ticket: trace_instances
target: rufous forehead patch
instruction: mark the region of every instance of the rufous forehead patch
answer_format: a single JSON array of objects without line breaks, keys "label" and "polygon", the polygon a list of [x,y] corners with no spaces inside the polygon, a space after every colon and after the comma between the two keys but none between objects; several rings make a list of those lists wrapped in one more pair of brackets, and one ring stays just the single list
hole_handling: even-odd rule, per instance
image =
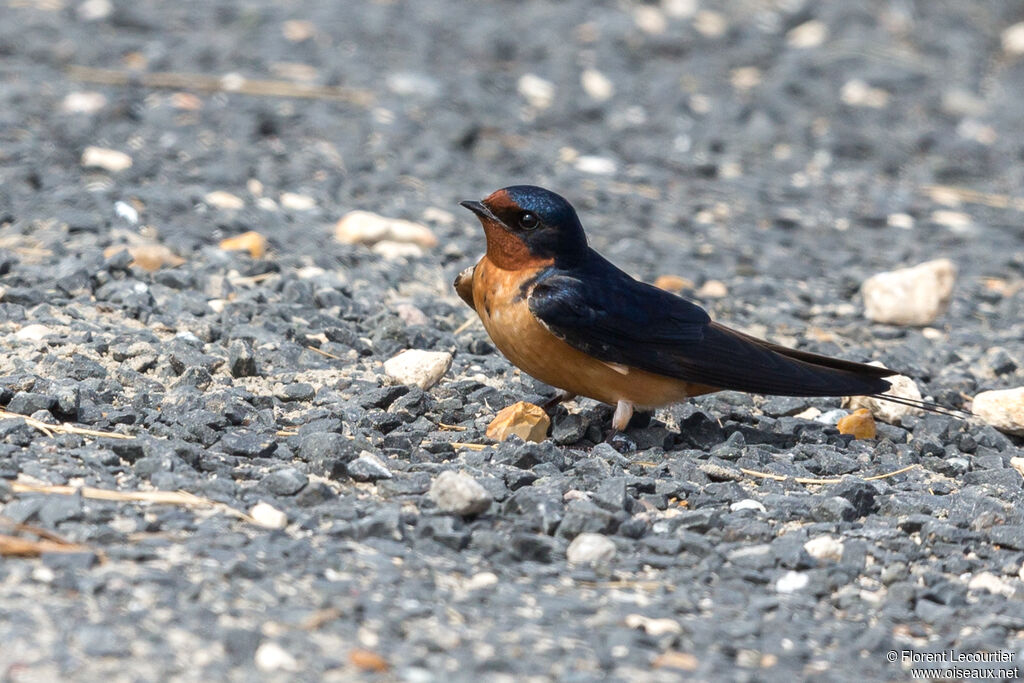
[{"label": "rufous forehead patch", "polygon": [[510,209],[517,208],[515,203],[504,189],[499,189],[482,201],[492,212],[497,213]]}]

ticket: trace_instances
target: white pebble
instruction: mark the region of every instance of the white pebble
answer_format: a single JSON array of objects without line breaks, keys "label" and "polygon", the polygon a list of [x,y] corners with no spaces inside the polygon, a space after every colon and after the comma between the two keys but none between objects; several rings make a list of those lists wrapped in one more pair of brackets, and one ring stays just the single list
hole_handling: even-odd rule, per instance
[{"label": "white pebble", "polygon": [[633,12],[634,24],[644,32],[653,35],[659,35],[664,33],[667,28],[667,20],[661,9],[653,5],[639,4],[634,7]]},{"label": "white pebble", "polygon": [[588,155],[582,155],[577,158],[575,165],[576,169],[582,172],[598,175],[610,175],[615,173],[617,169],[616,163],[611,159],[604,157]]},{"label": "white pebble", "polygon": [[605,101],[611,98],[614,94],[614,85],[611,80],[601,72],[595,69],[585,69],[581,75],[581,85],[584,91],[588,96],[597,101]]},{"label": "white pebble", "polygon": [[407,259],[421,258],[424,254],[424,250],[418,245],[413,243],[400,242],[391,240],[382,240],[371,247],[372,252],[388,260]]},{"label": "white pebble", "polygon": [[30,324],[24,326],[14,333],[15,338],[22,341],[40,341],[48,335],[52,333],[51,329],[45,325],[41,324]]},{"label": "white pebble", "polygon": [[445,471],[437,476],[430,487],[429,496],[443,512],[467,516],[479,514],[487,510],[491,506],[492,498],[489,492],[468,474],[451,471]]},{"label": "white pebble", "polygon": [[288,652],[275,642],[265,642],[259,646],[255,653],[254,660],[258,669],[265,672],[278,671],[298,671],[299,667],[297,660]]},{"label": "white pebble", "polygon": [[[921,409],[869,396],[852,396],[843,398],[842,405],[852,411],[865,407],[877,420],[890,424],[899,425],[905,416],[921,414]],[[891,395],[895,397],[909,399],[913,401],[922,401],[922,396],[914,379],[901,375],[897,375],[885,378],[893,386],[883,395]],[[881,366],[879,362],[873,362],[869,364]]]},{"label": "white pebble", "polygon": [[1001,431],[1016,435],[1024,435],[1024,387],[1016,387],[1011,389],[987,391],[979,393],[974,397],[972,405],[972,412],[987,423]]},{"label": "white pebble", "polygon": [[81,166],[88,168],[100,168],[112,172],[119,172],[127,169],[131,167],[133,162],[131,157],[126,153],[111,149],[92,146],[88,146],[83,151],[81,158]]},{"label": "white pebble", "polygon": [[566,552],[567,559],[570,564],[581,565],[591,564],[592,565],[609,563],[616,555],[616,547],[613,541],[602,534],[585,532],[577,535],[569,545]]},{"label": "white pebble", "polygon": [[243,208],[245,204],[241,198],[231,193],[224,191],[214,191],[207,193],[204,197],[204,201],[211,206],[221,209],[228,210],[238,210]]},{"label": "white pebble", "polygon": [[431,248],[437,245],[438,240],[431,230],[425,226],[407,220],[390,218],[366,211],[357,210],[348,213],[339,220],[335,227],[335,238],[342,243],[372,245],[385,240],[394,242],[414,244],[424,248]]},{"label": "white pebble", "polygon": [[745,499],[735,502],[730,505],[730,510],[734,512],[749,510],[757,511],[763,513],[767,513],[767,510],[761,502],[753,499]]},{"label": "white pebble", "polygon": [[889,98],[889,93],[883,89],[870,87],[865,81],[858,79],[852,79],[844,84],[840,93],[841,100],[849,106],[875,108],[883,108],[887,105]]},{"label": "white pebble", "polygon": [[282,511],[265,502],[259,502],[250,511],[250,516],[261,526],[270,529],[283,529],[287,524],[287,515]]},{"label": "white pebble", "polygon": [[810,20],[791,29],[787,34],[787,43],[792,47],[802,49],[812,48],[820,46],[828,37],[829,31],[827,25],[818,20]]},{"label": "white pebble", "polygon": [[62,102],[61,109],[68,113],[91,114],[98,112],[107,104],[107,99],[102,93],[90,91],[80,92],[75,91],[67,94]]},{"label": "white pebble", "polygon": [[626,616],[625,621],[625,625],[630,628],[644,630],[648,635],[657,636],[668,634],[677,634],[682,632],[682,627],[676,620],[668,618],[653,618],[639,614],[631,614]]},{"label": "white pebble", "polygon": [[138,211],[129,203],[122,201],[116,201],[114,207],[116,215],[127,222],[134,225],[138,223],[140,218]]},{"label": "white pebble", "polygon": [[723,36],[728,28],[728,23],[726,17],[718,12],[707,10],[701,10],[695,15],[693,24],[695,29],[702,35],[709,38],[715,38]]},{"label": "white pebble", "polygon": [[316,208],[317,205],[315,199],[307,195],[289,192],[283,192],[280,197],[280,205],[284,208],[296,211],[308,211]]},{"label": "white pebble", "polygon": [[1024,22],[1020,22],[1012,25],[1003,31],[1001,38],[1002,47],[1005,52],[1015,55],[1024,55]]},{"label": "white pebble", "polygon": [[971,578],[968,584],[968,590],[981,591],[983,590],[993,594],[1008,597],[1013,596],[1016,591],[1014,587],[1000,577],[990,572],[981,572]]},{"label": "white pebble", "polygon": [[775,588],[776,592],[786,594],[794,593],[803,589],[809,584],[809,576],[805,573],[793,571],[788,571],[775,581]]},{"label": "white pebble", "polygon": [[385,373],[390,377],[406,385],[415,385],[424,390],[431,388],[441,379],[451,366],[453,356],[449,353],[411,349],[402,352],[388,360],[384,364]]},{"label": "white pebble", "polygon": [[938,259],[907,268],[879,273],[865,280],[861,288],[867,318],[876,322],[900,325],[911,325],[920,326],[929,324],[945,311],[951,298],[958,268],[948,259]]},{"label": "white pebble", "polygon": [[556,92],[555,85],[551,82],[532,73],[528,73],[520,77],[517,84],[517,91],[531,106],[537,109],[546,109],[550,107],[553,102]]},{"label": "white pebble", "polygon": [[815,559],[821,561],[832,561],[837,562],[841,560],[844,549],[844,545],[840,539],[825,535],[813,538],[807,541],[803,547],[808,554]]}]

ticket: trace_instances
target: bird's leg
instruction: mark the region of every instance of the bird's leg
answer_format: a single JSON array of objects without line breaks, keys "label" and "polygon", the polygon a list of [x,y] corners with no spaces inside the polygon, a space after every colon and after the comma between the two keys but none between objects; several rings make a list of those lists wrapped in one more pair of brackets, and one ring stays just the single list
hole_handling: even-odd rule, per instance
[{"label": "bird's leg", "polygon": [[620,400],[617,403],[612,419],[612,429],[604,442],[614,445],[617,442],[623,442],[624,450],[636,450],[636,444],[631,439],[620,433],[627,428],[634,411],[634,406],[632,402]]},{"label": "bird's leg", "polygon": [[541,407],[545,412],[549,411],[561,403],[571,400],[577,395],[559,388],[552,397],[543,403]]}]

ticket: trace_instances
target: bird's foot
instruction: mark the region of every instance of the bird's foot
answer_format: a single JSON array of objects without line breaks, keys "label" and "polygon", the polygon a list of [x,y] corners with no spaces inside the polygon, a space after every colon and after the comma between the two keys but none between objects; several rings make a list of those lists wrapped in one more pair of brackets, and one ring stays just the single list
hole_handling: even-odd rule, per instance
[{"label": "bird's foot", "polygon": [[563,402],[573,399],[576,395],[570,392],[562,390],[558,390],[555,394],[541,405],[541,408],[547,413]]},{"label": "bird's foot", "polygon": [[623,433],[627,427],[633,415],[634,407],[631,402],[623,400],[618,400],[612,419],[612,429],[605,441],[611,445],[620,453],[634,451],[638,448],[635,441]]}]

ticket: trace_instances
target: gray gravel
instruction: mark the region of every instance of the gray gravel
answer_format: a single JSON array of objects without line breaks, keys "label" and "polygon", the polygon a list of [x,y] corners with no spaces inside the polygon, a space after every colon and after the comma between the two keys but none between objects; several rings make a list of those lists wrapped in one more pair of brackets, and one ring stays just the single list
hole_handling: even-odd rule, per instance
[{"label": "gray gravel", "polygon": [[[717,319],[785,344],[903,368],[930,399],[955,408],[979,391],[1024,385],[1024,249],[1020,193],[1024,183],[1024,57],[1003,47],[1002,32],[1024,17],[1013,3],[806,2],[518,3],[401,2],[85,2],[3,3],[0,19],[0,407],[49,424],[68,423],[133,439],[44,432],[18,419],[0,419],[0,533],[18,523],[41,527],[81,546],[76,552],[0,559],[0,675],[9,680],[499,679],[620,680],[873,680],[910,676],[886,651],[1004,651],[1024,661],[1024,478],[1010,465],[1024,441],[978,424],[930,414],[879,427],[879,439],[853,442],[826,419],[840,401],[719,394],[661,411],[628,431],[639,450],[622,454],[600,441],[611,410],[584,400],[557,410],[547,442],[491,444],[484,431],[496,411],[518,400],[540,401],[549,393],[498,355],[449,284],[484,248],[479,226],[456,203],[522,181],[547,186],[575,202],[596,248],[639,278],[678,275]],[[950,307],[929,329],[867,324],[857,289],[873,273],[943,256],[961,271]],[[71,66],[302,81],[348,88],[341,100],[156,87],[137,76],[124,86],[90,83]],[[333,238],[333,223],[356,208],[424,224],[438,237],[436,247],[344,245]],[[394,384],[382,363],[406,348],[450,352],[453,367],[429,390]],[[193,507],[28,492],[28,484],[138,491],[186,491],[218,505]],[[149,273],[110,247],[156,242],[184,261]],[[263,259],[218,248],[221,239],[254,230],[270,241]],[[822,486],[757,477],[742,470],[837,481]],[[85,167],[89,146],[126,153]],[[823,422],[797,416],[811,407],[826,413]]]}]

